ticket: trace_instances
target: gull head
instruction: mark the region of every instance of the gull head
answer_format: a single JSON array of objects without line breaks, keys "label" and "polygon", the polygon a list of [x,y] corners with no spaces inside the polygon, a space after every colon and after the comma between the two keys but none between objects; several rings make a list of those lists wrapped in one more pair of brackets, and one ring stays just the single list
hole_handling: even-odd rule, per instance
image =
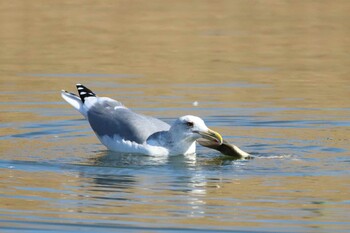
[{"label": "gull head", "polygon": [[217,132],[208,128],[202,119],[198,117],[190,115],[186,115],[181,117],[176,120],[169,130],[175,138],[173,139],[177,140],[181,140],[189,142],[187,143],[192,143],[196,141],[197,139],[202,138],[203,138],[218,144],[219,145],[221,145],[223,141],[222,136]]}]

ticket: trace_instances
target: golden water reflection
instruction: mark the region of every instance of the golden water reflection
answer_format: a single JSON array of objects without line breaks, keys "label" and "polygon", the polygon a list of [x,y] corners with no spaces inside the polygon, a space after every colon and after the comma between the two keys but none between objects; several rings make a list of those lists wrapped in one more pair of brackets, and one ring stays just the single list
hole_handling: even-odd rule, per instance
[{"label": "golden water reflection", "polygon": [[[338,222],[347,222],[347,216],[342,214],[347,211],[346,201],[348,201],[349,177],[345,176],[335,177],[322,176],[314,177],[283,177],[271,179],[271,177],[253,177],[241,179],[223,180],[214,180],[201,176],[200,172],[189,177],[187,189],[169,189],[169,185],[147,180],[153,178],[145,176],[141,177],[125,175],[102,175],[98,178],[84,177],[84,173],[68,172],[59,173],[53,172],[28,172],[13,170],[6,172],[2,168],[1,175],[2,180],[13,180],[13,183],[1,184],[2,195],[0,209],[5,210],[30,212],[34,210],[41,210],[32,214],[39,216],[46,217],[55,222],[62,217],[76,221],[80,219],[103,220],[114,220],[128,222],[138,221],[148,223],[157,223],[162,224],[166,220],[169,225],[175,224],[182,225],[191,224],[232,227],[237,226],[256,227],[264,225],[264,221],[271,221],[271,227],[284,227],[293,226],[295,221],[307,228],[317,225],[321,222],[324,227],[338,229],[331,224],[336,216]],[[16,220],[16,215],[12,219],[13,212],[8,212],[5,218],[9,220]],[[188,179],[183,177],[178,179]],[[174,183],[184,181],[179,180]]]},{"label": "golden water reflection", "polygon": [[[349,142],[350,6],[350,1],[228,1],[123,1],[73,1],[13,0],[0,2],[0,112],[0,160],[0,212],[5,220],[28,220],[28,216],[50,222],[88,220],[98,224],[108,220],[125,223],[155,223],[159,227],[166,221],[169,225],[191,227],[210,226],[240,229],[285,229],[315,231],[322,227],[327,231],[348,229],[349,185],[348,166]],[[133,173],[126,164],[131,160],[109,160],[108,156],[101,156],[102,147],[82,119],[64,104],[59,95],[61,89],[74,90],[74,84],[82,82],[100,94],[115,98],[143,113],[169,118],[190,113],[211,119],[216,129],[236,143],[254,151],[289,156],[279,160],[259,158],[242,164],[231,163],[232,171],[225,165],[201,158],[143,159],[139,164],[132,160]],[[173,173],[159,173],[164,166],[169,166]],[[114,174],[123,170],[132,174]],[[192,105],[195,101],[199,103],[197,108]],[[308,176],[299,171],[309,171]]]}]

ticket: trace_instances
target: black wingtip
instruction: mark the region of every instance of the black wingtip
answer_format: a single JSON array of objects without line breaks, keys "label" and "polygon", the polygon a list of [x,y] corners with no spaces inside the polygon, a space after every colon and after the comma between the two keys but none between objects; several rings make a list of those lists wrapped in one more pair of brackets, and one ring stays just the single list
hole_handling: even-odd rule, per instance
[{"label": "black wingtip", "polygon": [[91,97],[96,97],[95,93],[93,92],[89,89],[83,85],[81,84],[76,84],[77,89],[80,97],[83,103],[84,103],[86,98]]}]

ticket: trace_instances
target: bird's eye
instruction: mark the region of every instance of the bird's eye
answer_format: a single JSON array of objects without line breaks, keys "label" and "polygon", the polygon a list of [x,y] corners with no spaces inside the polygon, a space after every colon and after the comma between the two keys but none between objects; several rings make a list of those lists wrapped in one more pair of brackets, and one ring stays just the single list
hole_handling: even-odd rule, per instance
[{"label": "bird's eye", "polygon": [[194,123],[192,122],[186,122],[186,125],[189,127],[193,127],[194,125]]}]

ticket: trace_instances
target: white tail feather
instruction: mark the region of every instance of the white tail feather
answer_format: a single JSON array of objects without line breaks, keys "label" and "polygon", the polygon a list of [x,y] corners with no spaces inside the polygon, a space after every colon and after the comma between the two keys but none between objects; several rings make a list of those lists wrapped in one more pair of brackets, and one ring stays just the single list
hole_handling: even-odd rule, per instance
[{"label": "white tail feather", "polygon": [[86,118],[87,118],[87,113],[86,108],[85,108],[83,103],[79,97],[75,95],[70,93],[63,90],[62,90],[61,94],[62,98],[75,108],[78,111]]}]

